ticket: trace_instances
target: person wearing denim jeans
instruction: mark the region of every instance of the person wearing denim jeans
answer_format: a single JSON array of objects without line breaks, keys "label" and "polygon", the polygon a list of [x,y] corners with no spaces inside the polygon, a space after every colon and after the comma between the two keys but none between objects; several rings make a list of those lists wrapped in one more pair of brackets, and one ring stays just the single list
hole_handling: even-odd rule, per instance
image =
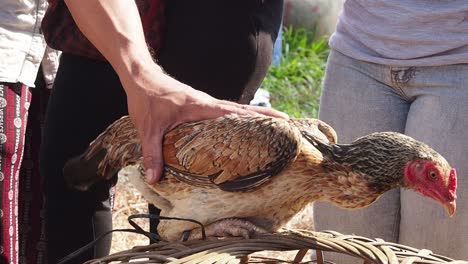
[{"label": "person wearing denim jeans", "polygon": [[[468,140],[468,23],[465,19],[468,14],[468,3],[461,1],[444,2],[428,1],[423,5],[415,1],[389,0],[385,1],[347,0],[334,34],[330,40],[331,52],[328,59],[320,106],[319,118],[333,126],[341,143],[351,142],[358,137],[377,131],[395,131],[406,134],[427,143],[445,156],[458,173],[458,207],[454,218],[449,218],[436,204],[406,190],[395,190],[386,194],[367,209],[352,211],[344,210],[325,203],[316,203],[314,210],[315,223],[317,230],[331,229],[348,234],[352,233],[373,238],[380,238],[418,248],[427,248],[436,253],[459,259],[468,259],[468,156],[468,148],[464,145]],[[343,256],[329,255],[331,259],[339,263],[353,263],[352,259]]]}]

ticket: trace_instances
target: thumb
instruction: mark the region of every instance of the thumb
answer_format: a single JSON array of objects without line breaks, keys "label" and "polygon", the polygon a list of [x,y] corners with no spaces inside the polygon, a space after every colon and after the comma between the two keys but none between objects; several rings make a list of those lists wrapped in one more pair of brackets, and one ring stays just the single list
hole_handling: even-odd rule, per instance
[{"label": "thumb", "polygon": [[149,184],[153,184],[157,182],[162,176],[164,164],[162,149],[162,134],[158,135],[154,135],[148,139],[142,141],[142,149],[144,166],[146,170],[146,177],[145,175],[146,180]]}]

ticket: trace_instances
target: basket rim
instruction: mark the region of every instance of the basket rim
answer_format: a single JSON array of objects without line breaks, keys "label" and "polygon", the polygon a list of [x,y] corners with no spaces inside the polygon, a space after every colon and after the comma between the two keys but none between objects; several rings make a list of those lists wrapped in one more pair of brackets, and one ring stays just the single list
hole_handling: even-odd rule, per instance
[{"label": "basket rim", "polygon": [[230,263],[234,260],[244,258],[252,254],[263,251],[281,251],[300,250],[293,261],[281,260],[285,262],[301,263],[303,257],[308,250],[317,250],[317,263],[325,263],[322,257],[322,251],[340,253],[360,258],[366,263],[387,264],[397,264],[401,263],[408,264],[416,263],[427,264],[449,263],[456,264],[468,264],[467,261],[455,260],[448,257],[436,254],[427,249],[418,249],[396,243],[388,242],[378,238],[374,239],[353,235],[347,235],[331,230],[320,232],[296,229],[285,229],[276,233],[267,233],[257,234],[248,239],[242,238],[213,238],[206,240],[197,240],[182,242],[161,242],[145,246],[139,246],[104,257],[86,262],[86,264],[125,263],[150,263]]}]

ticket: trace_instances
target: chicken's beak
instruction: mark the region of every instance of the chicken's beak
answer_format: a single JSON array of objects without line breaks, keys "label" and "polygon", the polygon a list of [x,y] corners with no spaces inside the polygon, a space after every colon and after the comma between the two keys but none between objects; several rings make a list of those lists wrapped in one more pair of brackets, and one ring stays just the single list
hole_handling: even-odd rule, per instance
[{"label": "chicken's beak", "polygon": [[451,217],[455,214],[456,210],[456,201],[454,200],[449,202],[444,203],[444,206],[446,210],[450,217]]}]

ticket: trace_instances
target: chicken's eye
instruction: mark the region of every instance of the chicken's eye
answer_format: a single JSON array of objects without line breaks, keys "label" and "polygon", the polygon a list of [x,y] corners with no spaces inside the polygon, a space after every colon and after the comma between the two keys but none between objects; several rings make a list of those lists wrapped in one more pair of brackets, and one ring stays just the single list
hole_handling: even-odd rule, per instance
[{"label": "chicken's eye", "polygon": [[437,177],[437,173],[433,170],[429,170],[427,174],[428,178],[431,180],[435,180]]}]

